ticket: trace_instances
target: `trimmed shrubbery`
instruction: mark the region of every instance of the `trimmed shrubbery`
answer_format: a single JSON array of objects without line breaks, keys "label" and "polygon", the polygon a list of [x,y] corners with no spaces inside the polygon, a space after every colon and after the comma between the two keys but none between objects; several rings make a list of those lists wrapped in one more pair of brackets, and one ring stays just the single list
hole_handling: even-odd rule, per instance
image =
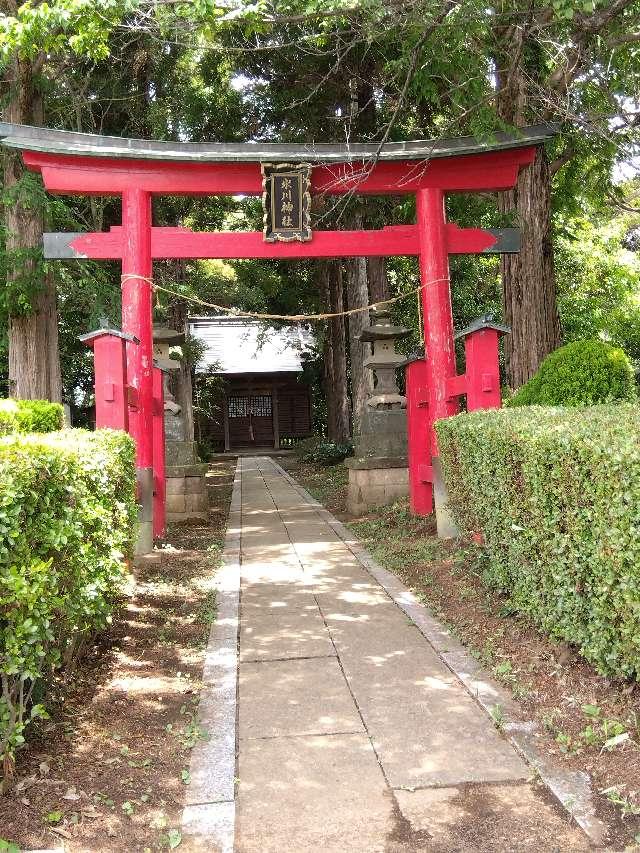
[{"label": "trimmed shrubbery", "polygon": [[605,405],[582,409],[532,407],[470,413],[439,421],[436,426],[451,509],[462,532],[483,532],[488,559],[484,581],[508,595],[512,606],[553,637],[576,645],[584,656],[604,675],[640,678],[640,407],[632,405]]},{"label": "trimmed shrubbery", "polygon": [[599,340],[572,341],[544,358],[537,373],[509,399],[504,402],[508,407],[532,405],[555,406],[582,406],[615,401],[635,401],[637,394],[634,373],[627,357],[622,350]]},{"label": "trimmed shrubbery", "polygon": [[343,461],[348,457],[352,456],[354,448],[353,443],[349,441],[344,443],[340,443],[332,442],[320,437],[314,437],[301,442],[296,448],[296,452],[302,462],[327,466],[335,465]]},{"label": "trimmed shrubbery", "polygon": [[0,435],[15,433],[44,433],[56,431],[62,429],[64,421],[64,412],[61,404],[42,400],[26,400],[0,399]]},{"label": "trimmed shrubbery", "polygon": [[107,430],[90,433],[76,429],[48,435],[13,435],[0,438],[0,642],[2,693],[0,700],[0,759],[4,759],[5,771],[10,773],[14,751],[24,742],[24,730],[34,718],[45,715],[43,700],[52,673],[72,660],[85,640],[108,623],[115,598],[124,577],[125,561],[133,546],[136,519],[134,445],[129,435]]}]

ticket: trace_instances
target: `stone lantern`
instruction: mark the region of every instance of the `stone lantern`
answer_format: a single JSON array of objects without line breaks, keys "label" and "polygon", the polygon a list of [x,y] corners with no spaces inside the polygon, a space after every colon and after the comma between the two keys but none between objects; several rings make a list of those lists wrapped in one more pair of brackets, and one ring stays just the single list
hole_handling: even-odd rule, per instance
[{"label": "stone lantern", "polygon": [[[177,418],[181,411],[181,407],[177,403],[174,396],[171,392],[169,384],[169,375],[167,371],[178,370],[180,366],[179,361],[171,357],[171,348],[182,345],[185,340],[185,335],[169,328],[161,326],[153,326],[153,351],[155,364],[164,371],[164,387],[165,413],[170,412]],[[176,440],[184,440],[184,432],[181,419],[175,424],[165,414],[165,429],[168,430],[167,436],[174,439],[174,429],[180,430],[180,435],[175,435]]]},{"label": "stone lantern", "polygon": [[353,514],[358,515],[377,505],[387,504],[408,494],[406,398],[400,394],[396,379],[396,370],[406,359],[396,349],[396,342],[410,334],[410,329],[393,325],[387,310],[377,310],[374,315],[374,323],[360,333],[360,342],[372,344],[373,351],[364,361],[365,368],[373,371],[374,387],[358,420],[353,458],[347,461],[349,473],[348,510]]},{"label": "stone lantern", "polygon": [[376,323],[360,333],[360,342],[371,342],[373,347],[373,353],[365,359],[364,366],[374,372],[374,386],[375,394],[368,399],[366,404],[369,409],[381,410],[385,411],[406,408],[406,398],[400,395],[396,380],[396,370],[403,362],[405,357],[397,352],[395,346],[396,342],[410,334],[410,330],[402,327],[392,325],[389,312],[382,310],[376,312]]},{"label": "stone lantern", "polygon": [[176,401],[169,387],[169,371],[180,370],[180,361],[171,357],[171,348],[184,344],[185,334],[163,326],[154,326],[153,333],[154,363],[164,371],[164,402],[166,469],[166,505],[167,521],[173,522],[194,519],[206,519],[208,515],[208,500],[205,476],[209,465],[201,463],[198,457],[195,442],[186,433],[181,406]]}]

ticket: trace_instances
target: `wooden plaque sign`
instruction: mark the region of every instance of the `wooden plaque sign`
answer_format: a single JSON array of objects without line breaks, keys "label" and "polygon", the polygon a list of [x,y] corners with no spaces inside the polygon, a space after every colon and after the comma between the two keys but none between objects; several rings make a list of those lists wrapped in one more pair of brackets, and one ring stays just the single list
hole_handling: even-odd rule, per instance
[{"label": "wooden plaque sign", "polygon": [[309,164],[273,164],[261,163],[263,182],[263,236],[265,241],[270,242],[281,241],[285,242],[296,241],[305,242],[311,240],[312,236],[310,224],[310,174],[311,168]]}]

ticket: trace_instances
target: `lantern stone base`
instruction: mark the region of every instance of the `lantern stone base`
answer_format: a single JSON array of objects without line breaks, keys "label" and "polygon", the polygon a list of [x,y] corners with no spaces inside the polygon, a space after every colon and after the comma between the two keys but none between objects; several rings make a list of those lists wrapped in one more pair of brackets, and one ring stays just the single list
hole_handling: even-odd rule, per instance
[{"label": "lantern stone base", "polygon": [[166,464],[169,466],[180,466],[191,465],[199,462],[197,451],[196,443],[192,441],[166,439]]},{"label": "lantern stone base", "polygon": [[168,522],[178,522],[208,518],[208,496],[205,475],[208,469],[208,464],[188,464],[186,465],[175,465],[166,467],[166,513]]},{"label": "lantern stone base", "polygon": [[407,432],[406,409],[383,410],[371,409],[367,407],[362,413],[359,420],[358,429],[354,437],[356,449],[355,453],[356,458],[367,459],[371,457],[394,459],[406,457],[407,449]]},{"label": "lantern stone base", "polygon": [[396,500],[409,495],[407,457],[361,457],[348,459],[346,463],[349,473],[347,504],[347,512],[357,516],[362,515],[374,507],[391,504]]}]

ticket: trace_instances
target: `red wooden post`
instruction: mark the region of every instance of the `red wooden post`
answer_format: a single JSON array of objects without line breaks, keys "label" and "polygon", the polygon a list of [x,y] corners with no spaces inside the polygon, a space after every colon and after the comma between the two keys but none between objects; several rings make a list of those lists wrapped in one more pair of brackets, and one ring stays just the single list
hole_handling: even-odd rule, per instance
[{"label": "red wooden post", "polygon": [[447,390],[447,380],[456,374],[453,322],[450,291],[448,253],[443,190],[435,188],[427,188],[416,191],[416,208],[420,245],[419,261],[424,322],[424,332],[428,385],[428,420],[434,495],[439,535],[452,535],[452,528],[445,511],[440,511],[446,502],[446,496],[443,491],[438,454],[437,441],[433,425],[436,420],[456,414],[458,410],[457,400],[449,396]]},{"label": "red wooden post", "polygon": [[134,186],[122,192],[122,224],[124,232],[122,263],[122,314],[123,332],[136,333],[141,345],[134,347],[127,345],[127,379],[136,396],[136,408],[130,412],[130,431],[136,443],[136,457],[139,501],[141,505],[138,547],[138,553],[143,554],[153,549],[153,390],[152,291],[150,281],[152,270],[151,247],[151,198],[149,193]]},{"label": "red wooden post", "polygon": [[[448,398],[446,386],[447,379],[456,374],[453,319],[451,306],[448,252],[447,244],[443,192],[438,189],[428,188],[419,190],[416,195],[417,219],[420,242],[420,252],[419,259],[423,309],[425,350],[429,380],[429,411],[431,424],[438,419],[455,414],[458,410],[457,403]],[[432,432],[434,455],[437,455],[437,443]]]},{"label": "red wooden post", "polygon": [[153,367],[153,483],[154,487],[153,500],[153,533],[155,540],[164,538],[166,530],[166,486],[165,453],[164,397],[163,370],[158,367]]},{"label": "red wooden post", "polygon": [[431,443],[430,439],[431,427],[428,409],[428,373],[426,361],[421,358],[408,363],[406,367],[407,427],[410,505],[412,512],[417,515],[429,515],[433,510],[432,472],[431,461]]},{"label": "red wooden post", "polygon": [[498,345],[498,331],[494,328],[478,329],[465,338],[465,348],[467,387],[467,410],[472,411],[480,409],[500,408],[501,402]]},{"label": "red wooden post", "polygon": [[94,350],[94,365],[96,428],[109,428],[127,431],[129,426],[128,399],[126,377],[126,349],[127,341],[133,347],[137,346],[137,339],[117,330],[107,329],[98,329],[79,338]]},{"label": "red wooden post", "polygon": [[456,334],[455,339],[464,338],[465,346],[465,374],[448,383],[450,392],[466,394],[467,410],[472,411],[482,409],[499,408],[501,404],[498,339],[501,335],[509,333],[509,328],[493,322],[491,315],[486,315],[471,323],[468,327]]}]

